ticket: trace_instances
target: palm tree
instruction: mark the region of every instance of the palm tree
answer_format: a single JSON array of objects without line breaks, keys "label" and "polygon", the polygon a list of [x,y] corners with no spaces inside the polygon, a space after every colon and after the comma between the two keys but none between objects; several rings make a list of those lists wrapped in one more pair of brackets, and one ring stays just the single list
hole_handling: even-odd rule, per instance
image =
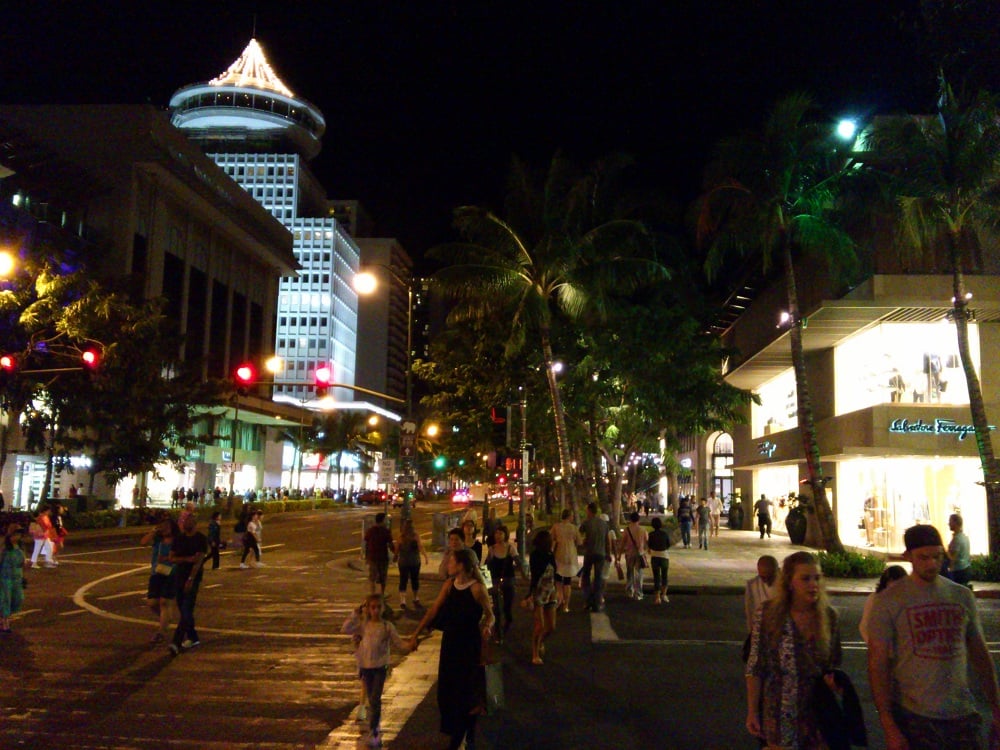
[{"label": "palm tree", "polygon": [[795,259],[806,254],[831,263],[854,260],[854,242],[831,220],[835,187],[850,165],[845,154],[831,138],[829,126],[806,119],[814,106],[810,97],[798,93],[778,102],[761,132],[723,141],[707,173],[706,190],[699,202],[698,239],[707,248],[706,271],[711,279],[719,273],[725,261],[735,255],[758,257],[766,274],[773,264],[780,264],[785,284],[790,327],[790,350],[796,384],[798,426],[804,452],[815,517],[824,549],[831,552],[844,550],[826,494],[803,350],[803,316],[800,312],[795,273]]},{"label": "palm tree", "polygon": [[[530,335],[536,335],[550,396],[562,476],[571,477],[571,459],[559,382],[553,367],[552,329],[555,315],[561,314],[573,321],[586,313],[601,315],[607,291],[626,292],[650,280],[667,277],[666,268],[648,257],[649,235],[641,222],[616,217],[616,207],[608,203],[606,183],[611,184],[628,162],[619,159],[602,162],[583,175],[559,153],[551,161],[541,187],[520,160],[514,160],[504,220],[486,208],[466,206],[455,209],[454,224],[466,242],[438,246],[430,255],[449,264],[433,276],[434,286],[463,303],[452,312],[453,319],[486,318],[509,313],[509,329],[499,332],[507,337],[507,352],[520,351]],[[570,492],[573,511],[578,512],[576,492]]]},{"label": "palm tree", "polygon": [[897,237],[902,254],[932,260],[942,256],[952,279],[952,307],[949,316],[956,329],[959,353],[968,388],[971,415],[984,476],[987,502],[990,554],[1000,554],[1000,465],[994,452],[980,381],[971,355],[968,328],[971,312],[964,274],[982,269],[981,243],[986,240],[995,242],[995,232],[1000,220],[1000,112],[993,98],[982,92],[966,104],[960,101],[942,77],[937,116],[887,118],[874,128],[870,147],[880,164],[890,165],[887,176],[896,198]]},{"label": "palm tree", "polygon": [[328,456],[328,477],[334,465],[332,457],[336,455],[336,463],[338,474],[338,489],[343,491],[343,469],[342,460],[345,453],[358,457],[363,466],[372,459],[370,455],[366,415],[362,412],[350,411],[336,411],[323,415],[316,423],[312,438],[312,450]]}]

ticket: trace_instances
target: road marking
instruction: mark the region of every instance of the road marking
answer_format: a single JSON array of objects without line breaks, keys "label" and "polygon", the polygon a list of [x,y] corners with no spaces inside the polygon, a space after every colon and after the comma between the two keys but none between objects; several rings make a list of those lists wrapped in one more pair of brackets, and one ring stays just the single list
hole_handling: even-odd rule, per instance
[{"label": "road marking", "polygon": [[79,609],[77,610],[73,610],[59,613],[59,616],[67,616],[74,615],[85,614],[87,610],[85,609]]},{"label": "road marking", "polygon": [[113,599],[125,598],[135,596],[141,596],[144,598],[148,591],[144,590],[136,590],[133,591],[99,597],[98,601],[115,600]]},{"label": "road marking", "polygon": [[[97,607],[86,600],[87,593],[96,586],[115,579],[148,571],[148,564],[128,571],[112,574],[95,580],[80,587],[73,595],[73,602],[82,609],[60,614],[64,615],[88,612],[97,616],[117,621],[154,627],[158,624],[154,620],[119,615]],[[199,627],[199,631],[238,636],[260,636],[298,640],[348,641],[352,637],[344,634],[327,632],[313,634],[282,631],[258,631],[239,629]]]}]

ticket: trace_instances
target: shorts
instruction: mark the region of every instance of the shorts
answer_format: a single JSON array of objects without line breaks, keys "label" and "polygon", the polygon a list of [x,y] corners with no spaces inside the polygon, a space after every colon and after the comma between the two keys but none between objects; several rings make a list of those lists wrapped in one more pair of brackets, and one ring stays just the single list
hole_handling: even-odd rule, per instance
[{"label": "shorts", "polygon": [[572,585],[573,576],[564,576],[556,574],[554,578],[556,583],[566,585]]},{"label": "shorts", "polygon": [[388,560],[384,561],[372,562],[368,562],[369,574],[369,580],[370,582],[379,584],[384,586],[386,582],[388,573]]},{"label": "shorts", "polygon": [[154,573],[149,578],[147,593],[147,599],[155,600],[162,599],[175,599],[175,593],[174,576]]}]

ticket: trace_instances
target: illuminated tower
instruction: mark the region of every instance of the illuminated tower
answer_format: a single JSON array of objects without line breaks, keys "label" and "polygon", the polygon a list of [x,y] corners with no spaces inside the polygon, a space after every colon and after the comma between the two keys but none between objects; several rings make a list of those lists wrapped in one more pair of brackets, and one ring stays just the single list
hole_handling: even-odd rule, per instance
[{"label": "illuminated tower", "polygon": [[[358,270],[360,251],[348,232],[329,214],[327,197],[306,163],[319,153],[326,122],[317,106],[296,95],[275,75],[259,43],[252,38],[240,57],[219,77],[179,89],[170,100],[171,122],[207,153],[220,167],[288,228],[294,238],[294,251],[301,268],[298,277],[285,277],[280,281],[274,352],[286,362],[274,394],[278,400],[309,401],[313,396],[313,375],[318,366],[332,364],[336,383],[354,385],[357,336],[357,296],[349,282]],[[354,401],[353,393],[344,389],[334,393],[336,401]]]}]

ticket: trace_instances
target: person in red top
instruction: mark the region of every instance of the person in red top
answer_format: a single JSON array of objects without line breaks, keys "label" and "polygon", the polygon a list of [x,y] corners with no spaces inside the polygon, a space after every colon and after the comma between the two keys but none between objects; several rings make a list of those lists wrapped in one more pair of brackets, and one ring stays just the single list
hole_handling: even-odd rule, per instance
[{"label": "person in red top", "polygon": [[384,598],[390,555],[395,553],[395,547],[391,533],[385,524],[386,513],[378,513],[375,517],[375,524],[366,531],[364,538],[364,547],[365,557],[369,570],[369,578],[372,594],[378,593]]}]

